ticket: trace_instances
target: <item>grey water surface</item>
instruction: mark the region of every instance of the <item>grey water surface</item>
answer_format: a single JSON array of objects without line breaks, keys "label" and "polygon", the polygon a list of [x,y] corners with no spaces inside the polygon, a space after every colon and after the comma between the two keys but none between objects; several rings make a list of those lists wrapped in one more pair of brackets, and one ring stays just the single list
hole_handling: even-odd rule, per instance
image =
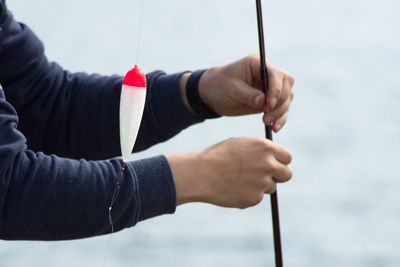
[{"label": "grey water surface", "polygon": [[[268,57],[275,64],[291,72],[296,78],[295,97],[288,124],[275,140],[292,151],[294,178],[290,183],[279,186],[282,234],[285,266],[298,267],[322,266],[327,267],[400,267],[400,74],[399,1],[321,0],[263,0]],[[107,267],[138,266],[142,267],[169,266],[215,266],[248,267],[274,266],[269,202],[267,197],[259,206],[245,210],[225,209],[203,204],[191,204],[177,208],[176,214],[152,219],[114,235],[111,242]],[[162,69],[168,72],[202,68],[226,63],[257,51],[257,37],[254,1],[236,0],[171,1],[145,0],[138,63],[147,71]],[[17,19],[28,24],[45,43],[48,57],[72,71],[85,71],[106,74],[123,73],[136,62],[140,0],[56,0],[8,0],[8,4]],[[83,240],[53,243],[37,242],[0,242],[0,266],[20,267],[25,266],[102,266],[108,236]],[[133,155],[133,159],[200,149],[232,136],[264,136],[260,115],[237,118],[223,118],[192,127],[170,141],[139,154]]]}]

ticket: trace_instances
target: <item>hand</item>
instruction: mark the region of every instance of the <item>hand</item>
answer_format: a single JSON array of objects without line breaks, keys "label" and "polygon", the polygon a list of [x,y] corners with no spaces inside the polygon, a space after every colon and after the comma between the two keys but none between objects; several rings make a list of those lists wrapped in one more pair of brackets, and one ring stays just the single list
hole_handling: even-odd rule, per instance
[{"label": "hand", "polygon": [[226,207],[246,208],[258,204],[263,198],[265,193],[273,193],[276,189],[276,183],[285,182],[291,178],[292,173],[288,165],[291,161],[291,154],[284,148],[276,144],[264,139],[254,138],[232,138],[210,147],[202,152],[196,152],[177,155],[167,157],[173,173],[177,196],[177,205],[189,202],[204,202]]},{"label": "hand", "polygon": [[293,98],[293,93],[292,88],[294,84],[294,78],[289,74],[284,71],[277,68],[270,64],[267,64],[269,81],[268,87],[269,89],[266,102],[265,94],[261,90],[260,63],[260,59],[258,55],[252,55],[222,67],[214,67],[205,72],[199,83],[199,90],[200,96],[205,103],[220,115],[230,116],[252,114],[261,112],[265,112],[263,119],[264,123],[272,126],[273,131],[277,132],[285,125],[288,115],[289,107]]}]

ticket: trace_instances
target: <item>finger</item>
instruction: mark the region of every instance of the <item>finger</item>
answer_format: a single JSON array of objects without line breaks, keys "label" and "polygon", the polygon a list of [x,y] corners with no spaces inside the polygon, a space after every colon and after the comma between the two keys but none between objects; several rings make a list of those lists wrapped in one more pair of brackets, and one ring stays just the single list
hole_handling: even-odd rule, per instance
[{"label": "finger", "polygon": [[265,96],[263,92],[253,87],[252,87],[245,82],[241,80],[236,80],[232,87],[233,89],[231,92],[231,97],[238,103],[243,104],[247,106],[252,109],[260,110],[261,111],[263,109],[265,101]]},{"label": "finger", "polygon": [[272,125],[272,130],[276,133],[278,132],[283,128],[287,121],[288,117],[288,113],[285,114]]},{"label": "finger", "polygon": [[276,103],[274,108],[269,107],[271,106],[266,106],[264,111],[267,112],[271,113],[272,112],[276,109],[278,108],[289,99],[291,102],[293,99],[294,95],[291,82],[287,79],[283,79],[283,86],[282,91],[279,98]]},{"label": "finger", "polygon": [[283,78],[284,76],[282,71],[278,69],[271,65],[269,65],[268,68],[268,90],[267,101],[268,99],[267,107],[271,110],[273,110],[278,103],[282,93],[283,89],[283,83],[284,79]]},{"label": "finger", "polygon": [[273,180],[277,182],[278,183],[283,183],[289,181],[292,177],[292,172],[290,168],[286,165],[285,165],[278,162],[276,163],[277,165],[276,169],[272,174]]},{"label": "finger", "polygon": [[266,125],[269,125],[274,124],[282,117],[288,112],[291,102],[291,100],[290,99],[286,99],[288,100],[277,108],[277,109],[270,113],[265,113],[263,116],[263,120]]},{"label": "finger", "polygon": [[269,176],[265,178],[265,191],[264,189],[265,194],[271,194],[275,192],[276,190],[276,182]]},{"label": "finger", "polygon": [[286,165],[290,164],[292,160],[292,156],[290,152],[285,148],[275,143],[271,143],[273,142],[269,143],[273,145],[272,150],[273,155],[276,160],[280,163]]},{"label": "finger", "polygon": [[[293,98],[293,93],[292,89],[295,81],[294,80],[293,76],[284,71],[279,69],[272,66],[271,73],[270,75],[276,74],[274,78],[279,79],[280,79],[278,83],[276,83],[277,88],[272,85],[273,84],[269,84],[270,88],[272,88],[271,92],[269,92],[268,97],[269,101],[268,106],[269,110],[273,110],[280,103],[285,102],[289,96],[292,100]],[[275,96],[277,97],[277,101],[274,100],[274,94],[276,94]],[[274,81],[273,79],[272,82]]]},{"label": "finger", "polygon": [[[265,103],[269,108],[271,101],[274,107],[277,103],[282,89],[283,73],[281,70],[279,70],[267,61],[266,64],[267,64],[268,88],[268,94],[267,99],[269,103]],[[252,84],[261,90],[262,86],[260,66],[260,56],[256,54],[249,56],[249,60],[252,77]]]},{"label": "finger", "polygon": [[295,79],[294,79],[293,75],[289,74],[291,73],[284,72],[284,77],[285,83],[288,83],[291,88],[293,87],[295,83]]}]

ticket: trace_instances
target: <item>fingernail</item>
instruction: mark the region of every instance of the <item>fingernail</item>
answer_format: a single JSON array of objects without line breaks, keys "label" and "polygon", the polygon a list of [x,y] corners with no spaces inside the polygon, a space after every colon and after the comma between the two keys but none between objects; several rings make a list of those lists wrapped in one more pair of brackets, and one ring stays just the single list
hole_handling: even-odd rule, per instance
[{"label": "fingernail", "polygon": [[263,105],[262,101],[263,103],[263,95],[259,95],[255,97],[254,100],[254,107],[255,107],[257,108],[262,106]]},{"label": "fingernail", "polygon": [[277,99],[276,97],[272,97],[270,101],[269,100],[270,108],[273,109],[274,109],[276,105],[278,100]]},{"label": "fingernail", "polygon": [[278,132],[279,132],[282,127],[283,126],[279,124],[275,124],[277,125],[274,125],[275,131]]}]

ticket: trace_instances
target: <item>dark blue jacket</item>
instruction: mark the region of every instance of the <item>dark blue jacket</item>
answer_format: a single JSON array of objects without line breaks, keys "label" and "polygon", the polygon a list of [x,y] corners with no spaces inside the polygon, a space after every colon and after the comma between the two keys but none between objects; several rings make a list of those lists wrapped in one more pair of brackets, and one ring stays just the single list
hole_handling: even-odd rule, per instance
[{"label": "dark blue jacket", "polygon": [[[120,155],[119,130],[119,100],[122,77],[118,76],[107,77],[82,73],[71,73],[62,69],[58,64],[48,61],[45,56],[43,44],[26,25],[16,22],[1,0],[0,27],[2,31],[0,38],[0,82],[5,90],[0,89],[0,239],[49,240],[76,239],[109,233],[108,211],[120,165],[118,160],[104,160]],[[175,211],[176,203],[175,187],[169,166],[164,156],[130,162],[122,181],[120,194],[113,208],[114,228],[118,230],[135,225],[139,221]],[[148,74],[148,92],[143,119],[134,151],[142,150],[172,137],[188,126],[202,120],[191,115],[185,107],[180,97],[179,84],[181,73],[170,75],[158,71]]]}]

